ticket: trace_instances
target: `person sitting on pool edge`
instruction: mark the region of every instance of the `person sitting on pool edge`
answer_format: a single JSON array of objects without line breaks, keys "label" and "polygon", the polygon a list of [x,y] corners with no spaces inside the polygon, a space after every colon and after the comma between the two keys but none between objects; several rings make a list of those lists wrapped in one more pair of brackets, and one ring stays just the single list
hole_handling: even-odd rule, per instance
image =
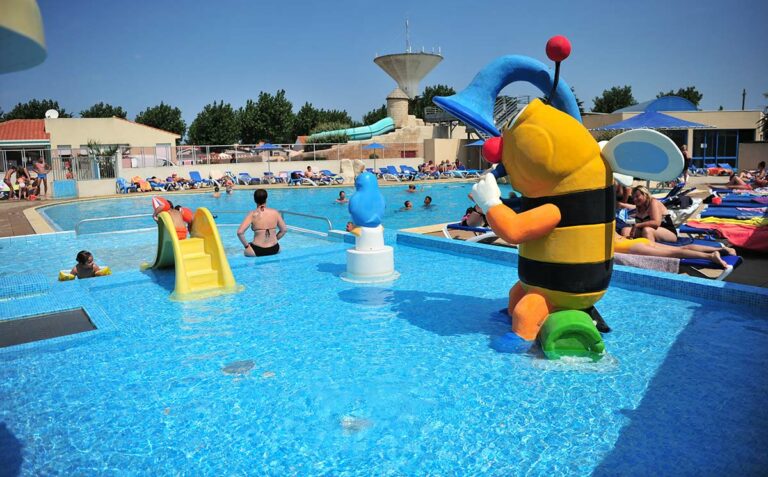
[{"label": "person sitting on pool edge", "polygon": [[154,208],[153,218],[157,223],[159,214],[164,211],[168,212],[174,225],[177,236],[179,240],[187,239],[188,233],[191,229],[193,217],[193,214],[191,210],[180,205],[174,206],[171,201],[164,201],[168,204],[162,204]]},{"label": "person sitting on pool edge", "polygon": [[[247,214],[238,228],[237,236],[245,248],[244,255],[250,257],[267,256],[277,254],[280,248],[278,241],[284,236],[287,231],[286,224],[278,211],[267,207],[268,192],[262,188],[254,190],[254,200],[257,208]],[[249,243],[245,238],[245,233],[249,226],[254,233],[253,240]]]}]

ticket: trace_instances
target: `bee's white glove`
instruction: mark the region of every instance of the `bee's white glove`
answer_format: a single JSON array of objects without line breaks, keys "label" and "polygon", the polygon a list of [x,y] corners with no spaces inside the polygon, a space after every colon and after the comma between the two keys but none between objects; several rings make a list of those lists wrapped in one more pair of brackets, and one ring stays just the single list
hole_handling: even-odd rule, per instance
[{"label": "bee's white glove", "polygon": [[472,195],[477,205],[482,209],[484,213],[487,213],[490,208],[501,203],[501,192],[499,188],[494,175],[490,173],[486,173],[472,188]]}]

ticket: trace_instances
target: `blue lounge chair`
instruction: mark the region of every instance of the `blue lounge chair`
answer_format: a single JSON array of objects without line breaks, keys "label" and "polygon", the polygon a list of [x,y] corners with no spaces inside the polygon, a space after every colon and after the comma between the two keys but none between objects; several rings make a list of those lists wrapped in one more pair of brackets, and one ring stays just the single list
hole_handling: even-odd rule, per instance
[{"label": "blue lounge chair", "polygon": [[452,230],[457,230],[473,232],[475,234],[474,237],[467,238],[465,241],[470,242],[480,242],[482,243],[495,241],[498,237],[490,228],[484,227],[474,227],[461,225],[461,223],[451,223],[444,225],[443,230],[444,236],[449,239],[458,239],[449,232]]},{"label": "blue lounge chair", "polygon": [[[381,178],[388,181],[395,181],[400,182],[400,179],[396,170],[394,172],[390,172],[388,168],[386,167],[381,167],[379,169],[381,173]],[[389,166],[392,167],[394,166]]]},{"label": "blue lounge chair", "polygon": [[371,173],[375,175],[377,178],[381,178],[381,173],[376,172],[373,168],[366,168],[366,171]]},{"label": "blue lounge chair", "polygon": [[306,185],[317,186],[318,184],[314,181],[304,176],[303,171],[291,171],[290,178],[287,185]]},{"label": "blue lounge chair", "polygon": [[416,180],[420,180],[425,179],[427,178],[427,174],[422,173],[410,166],[406,165],[401,165],[400,168],[402,172],[408,174]]},{"label": "blue lounge chair", "polygon": [[126,194],[130,192],[137,192],[137,186],[130,183],[125,179],[123,178],[117,178],[116,183],[117,193],[122,194]]},{"label": "blue lounge chair", "polygon": [[241,172],[238,177],[238,183],[245,185],[257,185],[261,184],[261,180],[258,178],[251,177],[249,173],[245,172]]},{"label": "blue lounge chair", "polygon": [[199,172],[200,171],[190,171],[190,179],[193,187],[209,186],[213,185],[213,181],[207,179],[203,179]]},{"label": "blue lounge chair", "polygon": [[[711,261],[706,259],[680,259],[680,264],[683,265],[688,266],[700,273],[701,273],[699,269],[704,269],[725,270],[714,279],[718,281],[721,281],[728,277],[733,271],[736,268],[744,262],[742,256],[724,255],[720,257],[727,263],[727,267],[724,269],[720,266],[715,264]],[[704,275],[708,278],[712,278],[706,275]]]},{"label": "blue lounge chair", "polygon": [[284,179],[281,177],[276,175],[272,172],[267,171],[269,172],[264,172],[263,176],[262,183],[269,183],[271,184],[284,183]]},{"label": "blue lounge chair", "polygon": [[321,180],[323,180],[329,183],[341,184],[345,181],[340,175],[333,173],[329,170],[321,170],[322,178]]}]

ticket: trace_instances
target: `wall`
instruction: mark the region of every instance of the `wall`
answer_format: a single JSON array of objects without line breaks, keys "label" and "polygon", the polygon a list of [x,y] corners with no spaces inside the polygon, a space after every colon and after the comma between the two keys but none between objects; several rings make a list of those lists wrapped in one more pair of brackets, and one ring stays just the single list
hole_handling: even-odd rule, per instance
[{"label": "wall", "polygon": [[746,170],[752,170],[757,168],[757,164],[762,161],[768,161],[768,142],[752,142],[748,143],[740,143],[739,148],[738,163],[739,169]]},{"label": "wall", "polygon": [[77,189],[79,198],[104,196],[108,195],[112,195],[116,193],[116,183],[114,179],[103,179],[101,180],[83,180],[77,181]]}]

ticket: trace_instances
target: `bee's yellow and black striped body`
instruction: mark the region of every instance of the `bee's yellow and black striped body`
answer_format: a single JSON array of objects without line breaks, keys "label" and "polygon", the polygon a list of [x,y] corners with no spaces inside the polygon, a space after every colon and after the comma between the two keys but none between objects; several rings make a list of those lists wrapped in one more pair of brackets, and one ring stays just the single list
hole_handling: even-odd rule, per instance
[{"label": "bee's yellow and black striped body", "polygon": [[524,212],[547,203],[558,207],[561,217],[557,227],[545,237],[520,244],[518,271],[523,288],[527,291],[535,290],[544,295],[555,309],[588,309],[603,296],[610,280],[612,270],[614,213],[614,194],[612,185],[604,188],[537,198],[523,197],[522,203]]}]

